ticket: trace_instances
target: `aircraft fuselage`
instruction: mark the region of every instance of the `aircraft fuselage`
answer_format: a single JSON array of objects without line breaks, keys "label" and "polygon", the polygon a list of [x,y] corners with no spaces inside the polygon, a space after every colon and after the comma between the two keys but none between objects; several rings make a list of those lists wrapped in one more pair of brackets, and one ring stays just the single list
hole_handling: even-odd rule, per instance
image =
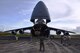
[{"label": "aircraft fuselage", "polygon": [[32,36],[36,37],[39,36],[43,36],[48,37],[48,36],[50,33],[49,29],[47,25],[47,23],[46,25],[44,21],[43,23],[41,19],[41,23],[40,21],[37,21],[36,25],[35,23],[32,29],[31,28],[31,32]]}]

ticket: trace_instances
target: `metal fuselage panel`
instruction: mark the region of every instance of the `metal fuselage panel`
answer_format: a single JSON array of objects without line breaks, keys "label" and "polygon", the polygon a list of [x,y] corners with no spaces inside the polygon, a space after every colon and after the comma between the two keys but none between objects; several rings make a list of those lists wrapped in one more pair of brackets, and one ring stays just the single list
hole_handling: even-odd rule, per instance
[{"label": "metal fuselage panel", "polygon": [[31,23],[32,21],[34,24],[35,19],[46,19],[46,21],[47,23],[51,21],[50,18],[48,10],[45,4],[41,1],[39,2],[38,2],[34,9],[32,13],[31,19]]}]

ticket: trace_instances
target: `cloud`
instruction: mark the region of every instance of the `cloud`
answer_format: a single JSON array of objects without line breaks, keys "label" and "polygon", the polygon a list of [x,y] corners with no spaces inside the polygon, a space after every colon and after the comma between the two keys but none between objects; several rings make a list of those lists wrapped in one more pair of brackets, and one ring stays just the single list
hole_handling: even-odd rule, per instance
[{"label": "cloud", "polygon": [[2,25],[0,25],[0,31],[4,31],[4,26]]},{"label": "cloud", "polygon": [[17,28],[12,26],[6,25],[0,25],[0,31],[4,31],[9,30]]},{"label": "cloud", "polygon": [[19,11],[19,14],[23,16],[29,17],[30,18],[32,11],[32,9],[23,9]]},{"label": "cloud", "polygon": [[64,4],[60,3],[62,4],[57,4],[56,6],[56,4],[51,7],[50,6],[49,13],[50,11],[50,15],[53,19],[53,17],[56,18],[61,18],[66,17],[71,15],[72,11],[72,10],[68,5]]},{"label": "cloud", "polygon": [[77,27],[75,27],[77,28],[72,30],[75,32],[77,33],[75,34],[80,34],[80,26],[79,26]]},{"label": "cloud", "polygon": [[11,24],[12,25],[6,24],[0,25],[0,31],[4,31],[9,30],[22,28],[27,27],[33,26],[33,23],[30,22],[30,19],[25,19],[21,20],[16,22],[17,23]]},{"label": "cloud", "polygon": [[[79,26],[80,26],[80,0],[42,0],[46,5],[49,11],[51,19],[52,22],[48,24],[48,26],[57,27],[57,28],[70,29],[74,29]],[[7,24],[6,27],[7,28],[11,27],[9,28],[13,29],[11,28],[25,27],[33,25],[29,20],[30,20],[32,11],[33,11],[33,7],[34,8],[36,4],[39,0],[19,0],[21,1],[17,0],[13,0],[9,1],[11,0],[5,1],[7,0],[3,1],[1,0],[0,5],[0,10],[1,14],[0,17],[7,19],[6,18],[7,18],[9,19],[5,20],[5,23],[4,21],[5,24],[2,25],[4,25],[7,23],[9,24],[10,23],[10,25],[8,25],[8,27],[7,26]],[[12,23],[12,21],[13,19],[17,21],[13,21],[15,23]],[[8,22],[7,20],[11,20]]]},{"label": "cloud", "polygon": [[43,0],[46,5],[48,8],[50,14],[51,20],[52,22],[48,24],[50,26],[60,28],[65,28],[63,29],[67,28],[71,29],[69,28],[74,29],[79,26],[80,26],[80,1],[78,0]]},{"label": "cloud", "polygon": [[32,24],[29,19],[23,19],[23,20],[18,22],[14,25],[13,26],[17,28],[21,28],[33,26],[33,22]]}]

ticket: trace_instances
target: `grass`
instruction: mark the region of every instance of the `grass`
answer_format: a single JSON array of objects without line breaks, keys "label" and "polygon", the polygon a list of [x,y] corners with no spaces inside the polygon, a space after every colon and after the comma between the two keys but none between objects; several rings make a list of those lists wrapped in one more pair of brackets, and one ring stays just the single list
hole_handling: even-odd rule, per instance
[{"label": "grass", "polygon": [[18,42],[18,40],[0,40],[0,44],[6,44]]},{"label": "grass", "polygon": [[31,34],[16,34],[17,37],[27,37],[31,36]]},{"label": "grass", "polygon": [[1,32],[0,31],[0,36],[8,36],[13,35],[11,33]]},{"label": "grass", "polygon": [[[4,32],[0,32],[0,36],[14,36],[13,34]],[[32,35],[30,34],[16,34],[15,36],[20,37],[27,37]]]},{"label": "grass", "polygon": [[[14,36],[13,34],[5,32],[0,32],[0,36]],[[16,34],[15,36],[20,37],[28,37],[32,35],[30,34]],[[80,38],[80,37],[79,33],[78,35],[71,35],[72,38]],[[56,38],[60,38],[60,36],[56,35],[53,36]]]}]

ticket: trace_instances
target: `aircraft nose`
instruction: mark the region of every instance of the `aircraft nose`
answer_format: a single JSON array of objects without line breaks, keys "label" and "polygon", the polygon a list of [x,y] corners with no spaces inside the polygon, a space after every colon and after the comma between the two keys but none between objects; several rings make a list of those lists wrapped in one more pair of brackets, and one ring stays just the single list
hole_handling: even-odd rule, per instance
[{"label": "aircraft nose", "polygon": [[46,22],[50,22],[50,18],[48,10],[46,6],[43,2],[44,1],[39,1],[34,8],[34,10],[33,10],[31,18],[31,22],[35,22],[35,19],[46,19]]},{"label": "aircraft nose", "polygon": [[43,3],[43,1],[39,1],[38,3]]}]

